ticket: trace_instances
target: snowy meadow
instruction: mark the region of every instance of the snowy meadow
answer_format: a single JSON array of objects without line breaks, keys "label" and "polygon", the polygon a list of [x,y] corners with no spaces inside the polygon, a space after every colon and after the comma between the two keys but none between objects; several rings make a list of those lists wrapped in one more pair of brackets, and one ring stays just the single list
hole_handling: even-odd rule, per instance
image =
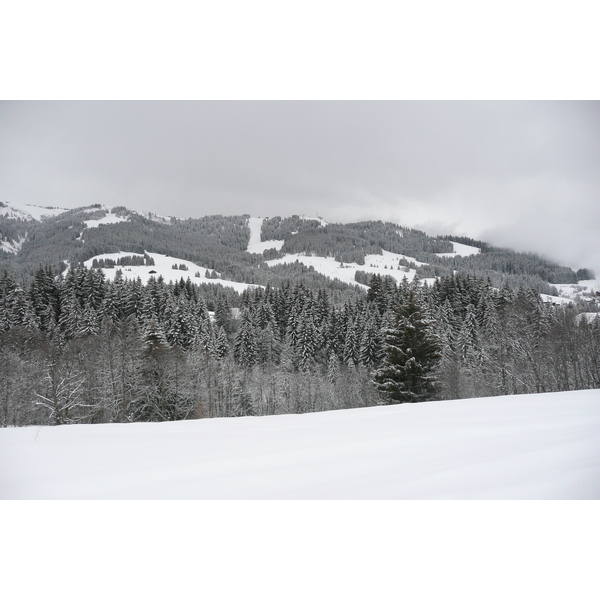
[{"label": "snowy meadow", "polygon": [[294,415],[207,419],[157,423],[88,424],[0,429],[0,497],[4,499],[448,499],[600,499],[600,389],[569,392],[478,398],[363,408]]}]

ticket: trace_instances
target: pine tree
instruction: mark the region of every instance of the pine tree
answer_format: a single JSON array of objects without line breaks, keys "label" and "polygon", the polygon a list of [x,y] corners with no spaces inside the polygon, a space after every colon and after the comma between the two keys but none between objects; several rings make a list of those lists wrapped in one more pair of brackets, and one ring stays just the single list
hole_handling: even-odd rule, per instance
[{"label": "pine tree", "polygon": [[312,317],[310,309],[307,309],[300,318],[298,327],[296,348],[297,361],[299,368],[303,371],[309,371],[314,364],[317,350],[317,332]]},{"label": "pine tree", "polygon": [[464,363],[471,365],[478,363],[481,359],[481,348],[475,315],[475,310],[470,303],[458,337],[458,348],[462,359]]},{"label": "pine tree", "polygon": [[381,350],[382,342],[374,317],[370,317],[363,330],[360,342],[360,351],[359,356],[360,364],[364,365],[367,369],[372,369],[381,360],[382,356]]},{"label": "pine tree", "polygon": [[355,367],[359,364],[359,342],[354,322],[349,322],[347,329],[343,353],[343,362],[346,366]]},{"label": "pine tree", "polygon": [[59,326],[66,339],[71,339],[79,332],[82,316],[82,312],[78,301],[74,292],[71,290],[65,292],[65,296],[61,299],[61,314],[59,320]]},{"label": "pine tree", "polygon": [[213,357],[218,360],[221,360],[225,358],[229,352],[229,344],[226,332],[225,332],[224,328],[219,326],[216,331],[214,335],[214,340],[210,348],[210,352]]},{"label": "pine tree", "polygon": [[340,374],[340,365],[339,360],[334,352],[331,352],[329,356],[327,367],[327,380],[332,384],[336,383],[339,378]]},{"label": "pine tree", "polygon": [[385,355],[382,364],[374,373],[373,380],[384,399],[384,403],[389,404],[424,401],[432,398],[436,391],[436,377],[435,372],[441,357],[439,338],[433,330],[433,320],[429,318],[425,308],[417,299],[415,293],[410,293],[406,302],[396,308],[394,325],[386,331],[384,346]]},{"label": "pine tree", "polygon": [[154,316],[146,326],[142,336],[143,344],[147,354],[162,352],[169,349],[170,346],[162,326]]},{"label": "pine tree", "polygon": [[80,319],[77,334],[82,335],[97,335],[100,329],[98,315],[90,303],[86,303]]},{"label": "pine tree", "polygon": [[234,344],[235,350],[235,356],[239,364],[245,367],[251,367],[258,362],[259,352],[256,330],[250,312],[244,308],[241,314],[240,323]]}]

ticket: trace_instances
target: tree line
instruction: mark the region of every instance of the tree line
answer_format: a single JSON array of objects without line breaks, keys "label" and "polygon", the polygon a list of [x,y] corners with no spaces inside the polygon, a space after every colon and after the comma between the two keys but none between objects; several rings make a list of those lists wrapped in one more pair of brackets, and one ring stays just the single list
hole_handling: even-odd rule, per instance
[{"label": "tree line", "polygon": [[0,279],[0,423],[4,426],[44,424],[153,421],[208,417],[275,414],[367,406],[386,403],[600,387],[600,321],[576,320],[576,310],[544,304],[537,293],[531,289],[494,288],[488,280],[459,274],[441,278],[432,287],[405,280],[398,285],[391,277],[372,277],[368,292],[315,289],[287,280],[277,287],[254,288],[239,294],[215,284],[194,285],[189,278],[170,285],[159,279],[127,281],[118,275],[109,283],[100,269],[72,268],[63,278],[47,267],[37,270],[30,285],[22,288],[7,272]]}]

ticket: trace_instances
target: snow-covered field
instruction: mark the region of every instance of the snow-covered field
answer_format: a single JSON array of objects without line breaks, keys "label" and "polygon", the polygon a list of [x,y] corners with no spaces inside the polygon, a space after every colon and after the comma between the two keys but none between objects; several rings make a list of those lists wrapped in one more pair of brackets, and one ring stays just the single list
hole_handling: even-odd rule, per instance
[{"label": "snow-covered field", "polygon": [[588,323],[592,323],[596,319],[600,318],[600,313],[598,312],[585,312],[579,314],[575,317],[577,322],[580,323],[584,320]]},{"label": "snow-covered field", "polygon": [[67,209],[52,207],[42,207],[31,205],[23,205],[15,203],[7,202],[4,207],[0,207],[0,215],[10,218],[18,219],[19,218],[27,220],[35,220],[39,221],[45,217],[55,216],[67,211]]},{"label": "snow-covered field", "polygon": [[[124,279],[135,279],[140,278],[143,284],[147,283],[150,278],[162,276],[166,282],[178,282],[183,277],[185,281],[188,277],[196,284],[208,283],[217,284],[232,288],[240,293],[248,288],[259,287],[258,285],[237,282],[221,279],[211,279],[206,277],[206,268],[189,261],[161,254],[147,252],[146,254],[154,260],[155,264],[151,266],[116,266],[112,268],[103,268],[106,279],[112,281],[120,268]],[[128,252],[99,254],[84,262],[87,269],[92,267],[94,259],[111,259],[116,262],[119,258],[136,256],[143,258],[143,254]],[[173,265],[179,266],[183,264],[188,270],[173,269]]]},{"label": "snow-covered field", "polygon": [[0,498],[31,499],[600,499],[600,390],[581,391],[459,400],[346,410],[319,413],[174,422],[14,428],[0,430]]},{"label": "snow-covered field", "polygon": [[560,296],[555,296],[541,293],[540,296],[543,302],[552,303],[558,305],[567,305],[571,303],[573,299]]},{"label": "snow-covered field", "polygon": [[95,228],[102,225],[116,224],[122,222],[126,222],[128,219],[109,212],[110,213],[105,214],[101,219],[89,220],[84,221],[88,229],[89,228]]},{"label": "snow-covered field", "polygon": [[23,242],[28,238],[25,236],[21,236],[17,241],[11,242],[3,240],[4,241],[0,241],[0,249],[7,253],[18,254],[22,248]]},{"label": "snow-covered field", "polygon": [[[411,282],[416,274],[416,270],[402,267],[398,270],[400,260],[405,259],[413,262],[418,266],[423,264],[410,257],[385,251],[381,254],[365,255],[365,265],[360,265],[356,263],[341,263],[330,257],[307,256],[302,254],[288,254],[281,258],[266,261],[269,266],[274,266],[280,264],[289,264],[298,261],[308,267],[312,266],[314,270],[332,279],[337,279],[347,284],[358,285],[366,289],[366,285],[358,284],[355,279],[356,270],[372,274],[388,275],[401,282],[405,276]],[[434,278],[421,280],[431,283]]]},{"label": "snow-covered field", "polygon": [[582,280],[575,284],[550,284],[558,290],[560,296],[554,296],[541,294],[542,299],[546,302],[551,302],[555,304],[568,304],[572,301],[578,299],[582,299],[586,301],[598,301],[597,292],[600,292],[600,280],[595,279],[593,280]]},{"label": "snow-covered field", "polygon": [[452,258],[457,257],[465,257],[475,255],[481,252],[480,248],[459,243],[455,242],[451,242],[453,246],[453,253],[437,253],[437,256],[444,257]]},{"label": "snow-covered field", "polygon": [[594,294],[600,291],[600,280],[596,279],[592,280],[582,280],[575,284],[553,284],[558,290],[561,296],[569,299],[573,299],[579,296],[580,297],[584,295]]}]

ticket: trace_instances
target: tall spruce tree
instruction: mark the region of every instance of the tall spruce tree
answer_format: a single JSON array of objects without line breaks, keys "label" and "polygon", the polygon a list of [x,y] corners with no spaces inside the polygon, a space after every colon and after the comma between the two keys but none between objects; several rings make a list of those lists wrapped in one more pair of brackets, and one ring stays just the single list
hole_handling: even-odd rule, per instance
[{"label": "tall spruce tree", "polygon": [[441,348],[439,339],[433,328],[434,321],[429,316],[426,309],[418,299],[415,293],[410,293],[406,301],[395,309],[393,326],[385,330],[384,350],[385,354],[381,366],[373,373],[373,382],[382,395],[385,404],[393,404],[407,402],[417,402],[430,400],[436,392],[436,369],[441,357]]}]

